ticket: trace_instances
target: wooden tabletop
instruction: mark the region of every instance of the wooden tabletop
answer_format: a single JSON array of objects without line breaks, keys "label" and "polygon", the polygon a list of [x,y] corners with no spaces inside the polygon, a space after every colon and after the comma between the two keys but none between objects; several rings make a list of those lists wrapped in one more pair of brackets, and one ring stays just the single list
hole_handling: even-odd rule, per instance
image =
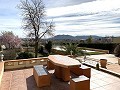
[{"label": "wooden tabletop", "polygon": [[50,55],[49,54],[48,59],[56,65],[67,68],[67,67],[72,66],[81,65],[79,61],[75,59],[71,58],[67,56],[59,55]]}]

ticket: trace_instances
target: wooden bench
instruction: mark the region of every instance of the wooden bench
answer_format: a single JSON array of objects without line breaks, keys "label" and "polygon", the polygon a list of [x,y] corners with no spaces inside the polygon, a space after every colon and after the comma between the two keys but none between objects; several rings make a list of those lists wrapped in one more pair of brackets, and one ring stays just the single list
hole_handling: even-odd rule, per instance
[{"label": "wooden bench", "polygon": [[75,66],[70,68],[70,71],[75,74],[79,76],[82,75],[83,75],[89,78],[91,77],[91,68],[84,65],[80,65],[82,66]]},{"label": "wooden bench", "polygon": [[82,70],[82,74],[87,77],[90,78],[91,76],[91,68],[84,65],[80,65],[82,66],[80,67]]},{"label": "wooden bench", "polygon": [[87,77],[83,75],[82,75],[77,78],[70,79],[70,90],[90,90],[90,79]]},{"label": "wooden bench", "polygon": [[42,66],[44,65],[36,65],[35,67],[34,65],[33,72],[33,73],[37,86],[40,87],[46,86],[50,86],[50,76],[46,69]]}]

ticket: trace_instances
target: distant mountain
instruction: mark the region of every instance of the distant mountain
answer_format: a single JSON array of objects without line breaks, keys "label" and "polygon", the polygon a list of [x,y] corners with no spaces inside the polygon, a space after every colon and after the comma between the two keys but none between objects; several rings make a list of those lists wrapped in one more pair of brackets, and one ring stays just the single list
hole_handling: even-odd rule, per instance
[{"label": "distant mountain", "polygon": [[[77,40],[86,39],[90,37],[90,35],[88,36],[77,36],[65,35],[57,35],[52,38],[48,38],[50,39],[55,40],[64,40],[68,39],[73,40]],[[98,38],[102,38],[99,36],[91,35],[93,39]]]},{"label": "distant mountain", "polygon": [[70,40],[74,39],[74,37],[70,35],[57,35],[52,38],[51,39],[59,40],[68,39],[72,39]]},{"label": "distant mountain", "polygon": [[[87,39],[91,36],[75,36],[75,39]],[[102,38],[100,36],[91,35],[93,39],[95,39]]]}]

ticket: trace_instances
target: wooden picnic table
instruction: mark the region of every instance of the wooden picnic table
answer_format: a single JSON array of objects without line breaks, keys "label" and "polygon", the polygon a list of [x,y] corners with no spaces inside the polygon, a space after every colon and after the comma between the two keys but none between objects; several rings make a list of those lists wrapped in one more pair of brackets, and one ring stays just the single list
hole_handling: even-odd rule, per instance
[{"label": "wooden picnic table", "polygon": [[64,82],[65,81],[69,81],[70,79],[70,67],[75,67],[79,68],[80,64],[81,65],[79,61],[74,59],[67,56],[59,55],[49,55],[48,57],[49,61],[55,65],[55,72],[54,73],[57,78],[62,78]]}]

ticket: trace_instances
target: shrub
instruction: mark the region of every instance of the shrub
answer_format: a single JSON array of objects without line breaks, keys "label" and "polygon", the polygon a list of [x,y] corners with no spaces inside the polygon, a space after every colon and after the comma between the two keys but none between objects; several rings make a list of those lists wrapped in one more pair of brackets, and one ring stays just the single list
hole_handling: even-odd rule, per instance
[{"label": "shrub", "polygon": [[0,52],[2,49],[0,44],[0,46]]},{"label": "shrub", "polygon": [[10,49],[6,50],[3,50],[4,60],[12,60],[16,59],[16,54],[17,56],[15,49]]},{"label": "shrub", "polygon": [[43,53],[44,47],[42,46],[40,46],[38,50],[38,53]]},{"label": "shrub", "polygon": [[79,44],[78,47],[82,47],[93,48],[98,49],[109,50],[109,53],[113,53],[114,49],[116,46],[116,44],[112,43],[92,43],[86,44],[88,43],[82,43],[84,44]]},{"label": "shrub", "polygon": [[115,56],[120,57],[120,44],[116,46],[114,50],[114,52]]},{"label": "shrub", "polygon": [[23,59],[34,58],[34,54],[31,52],[22,52],[18,53],[18,55],[16,59]]},{"label": "shrub", "polygon": [[38,48],[38,53],[42,54],[44,56],[48,56],[49,54],[49,52],[43,47],[45,46],[40,46],[39,50]]},{"label": "shrub", "polygon": [[52,46],[52,42],[51,41],[47,41],[49,42],[45,44],[45,48],[50,54],[51,52]]},{"label": "shrub", "polygon": [[81,50],[83,49],[78,49],[78,44],[74,43],[67,43],[69,44],[65,44],[64,47],[62,47],[65,51],[67,55],[72,55],[70,54],[75,55],[84,55],[83,51]]}]

